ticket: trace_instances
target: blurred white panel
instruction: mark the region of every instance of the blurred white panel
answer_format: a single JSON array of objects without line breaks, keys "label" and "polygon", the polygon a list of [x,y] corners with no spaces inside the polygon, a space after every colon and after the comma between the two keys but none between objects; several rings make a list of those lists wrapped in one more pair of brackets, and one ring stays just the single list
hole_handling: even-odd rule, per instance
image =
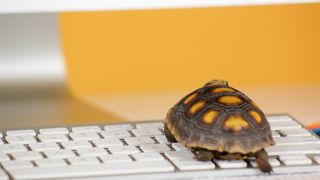
[{"label": "blurred white panel", "polygon": [[0,91],[5,89],[7,91],[13,89],[20,89],[24,90],[35,87],[64,86],[65,76],[65,71],[63,57],[60,48],[58,29],[57,16],[56,14],[7,14],[5,15],[0,15]]},{"label": "blurred white panel", "polygon": [[176,8],[183,8],[204,7],[227,6],[252,5],[279,4],[307,3],[319,2],[319,0],[0,0],[0,13],[10,13],[33,12],[55,12],[78,11],[86,11],[109,10],[119,10],[142,9],[153,9]]}]

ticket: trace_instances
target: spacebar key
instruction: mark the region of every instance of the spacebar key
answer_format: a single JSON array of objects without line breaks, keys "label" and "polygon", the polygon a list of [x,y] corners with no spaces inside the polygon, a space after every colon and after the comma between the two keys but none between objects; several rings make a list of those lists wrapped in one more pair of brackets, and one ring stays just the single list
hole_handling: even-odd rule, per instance
[{"label": "spacebar key", "polygon": [[73,177],[94,176],[110,175],[127,174],[135,173],[158,172],[165,172],[174,171],[174,167],[170,163],[166,161],[150,161],[140,162],[137,161],[129,163],[118,163],[102,164],[98,164],[75,166],[69,166],[45,167],[41,167],[22,169],[13,169],[8,171],[14,179],[37,179],[58,178],[69,178]]}]

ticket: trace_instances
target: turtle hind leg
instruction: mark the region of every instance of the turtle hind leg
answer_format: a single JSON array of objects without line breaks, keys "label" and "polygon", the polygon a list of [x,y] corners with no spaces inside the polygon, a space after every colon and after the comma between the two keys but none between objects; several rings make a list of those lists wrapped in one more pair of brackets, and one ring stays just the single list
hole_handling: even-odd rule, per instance
[{"label": "turtle hind leg", "polygon": [[268,161],[268,157],[267,152],[263,149],[261,150],[260,150],[255,153],[256,159],[257,164],[260,170],[265,173],[269,173],[269,175],[272,171],[272,168],[269,162]]},{"label": "turtle hind leg", "polygon": [[164,133],[165,135],[168,140],[169,141],[173,143],[173,142],[177,142],[177,141],[173,135],[171,133],[168,128],[166,124],[164,124]]},{"label": "turtle hind leg", "polygon": [[214,157],[213,152],[211,151],[200,149],[201,150],[197,150],[195,158],[196,159],[200,161],[211,161]]}]

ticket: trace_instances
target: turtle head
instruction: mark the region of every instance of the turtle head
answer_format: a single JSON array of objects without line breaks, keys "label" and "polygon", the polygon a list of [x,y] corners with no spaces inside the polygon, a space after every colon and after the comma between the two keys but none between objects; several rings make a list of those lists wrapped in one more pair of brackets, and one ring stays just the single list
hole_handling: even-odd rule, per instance
[{"label": "turtle head", "polygon": [[228,86],[228,82],[224,80],[211,80],[213,81],[209,81],[209,82],[204,85],[206,86],[210,86],[219,85]]}]

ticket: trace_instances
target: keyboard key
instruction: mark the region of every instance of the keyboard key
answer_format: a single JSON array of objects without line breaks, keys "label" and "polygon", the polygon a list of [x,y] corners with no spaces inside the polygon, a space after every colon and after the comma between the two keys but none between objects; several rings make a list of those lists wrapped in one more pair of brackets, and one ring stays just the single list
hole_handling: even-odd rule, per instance
[{"label": "keyboard key", "polygon": [[171,144],[173,148],[177,151],[186,151],[190,149],[180,143],[173,143]]},{"label": "keyboard key", "polygon": [[124,138],[124,140],[128,145],[132,145],[147,144],[153,144],[156,142],[153,139],[147,136],[142,136],[144,137],[128,137]]},{"label": "keyboard key", "polygon": [[70,150],[66,149],[63,149],[59,150],[51,150],[45,151],[43,152],[47,158],[66,158],[75,157],[75,154]]},{"label": "keyboard key", "polygon": [[171,149],[167,146],[169,145],[163,144],[142,144],[144,145],[140,145],[141,150],[144,152],[158,152],[162,153],[167,151],[171,151]]},{"label": "keyboard key", "polygon": [[72,157],[74,158],[69,158],[67,159],[70,164],[73,165],[79,165],[92,164],[96,164],[100,163],[98,159],[94,157]]},{"label": "keyboard key", "polygon": [[126,145],[128,146],[113,146],[108,148],[111,153],[114,154],[132,154],[141,152],[136,148],[137,147],[130,145]]},{"label": "keyboard key", "polygon": [[16,160],[31,160],[42,159],[43,157],[39,152],[33,151],[28,151],[24,152],[17,152],[11,153],[11,156]]},{"label": "keyboard key", "polygon": [[108,125],[104,126],[104,129],[107,130],[130,130],[134,128],[131,124],[117,124],[113,125]]},{"label": "keyboard key", "polygon": [[320,154],[320,144],[308,144],[300,145],[294,144],[296,145],[279,145],[267,147],[266,150],[267,151],[269,156],[285,154]]},{"label": "keyboard key", "polygon": [[170,160],[177,159],[182,160],[186,159],[186,160],[190,159],[194,159],[195,155],[192,152],[188,151],[181,151],[179,152],[175,151],[171,151],[169,152],[165,152],[165,156],[169,158]]},{"label": "keyboard key", "polygon": [[114,163],[110,164],[106,163],[85,165],[77,166],[53,167],[42,167],[26,169],[13,169],[9,171],[14,179],[34,179],[65,178],[72,178],[86,176],[94,176],[127,174],[138,173],[167,172],[174,171],[174,167],[170,163],[166,161],[157,161],[156,163],[149,161],[134,161],[136,162],[124,163]]},{"label": "keyboard key", "polygon": [[125,154],[114,154],[112,155],[107,155],[99,157],[102,161],[104,163],[118,163],[123,162],[121,163],[130,162],[133,160],[127,155]]},{"label": "keyboard key", "polygon": [[[277,167],[273,168],[274,175],[275,174],[304,174],[311,173],[316,174],[314,173],[319,173],[320,169],[320,166],[316,165],[314,165],[308,166],[304,165],[296,166],[287,166]],[[307,177],[303,179],[310,179],[310,176],[305,176]],[[319,175],[317,174],[318,177],[313,179],[318,179]],[[299,180],[302,178],[298,178]]]},{"label": "keyboard key", "polygon": [[160,144],[166,144],[170,143],[166,137],[164,136],[166,135],[157,135],[159,136],[155,136],[156,141]]},{"label": "keyboard key", "polygon": [[312,134],[307,130],[302,128],[300,129],[285,129],[281,130],[281,134],[283,134],[285,136],[290,136],[288,137],[295,136],[312,136]]},{"label": "keyboard key", "polygon": [[40,134],[39,133],[38,138],[41,142],[62,142],[67,141],[69,140],[67,136],[63,134]]},{"label": "keyboard key", "polygon": [[101,131],[101,135],[105,138],[121,138],[133,136],[126,130],[122,129],[118,130],[109,130]]},{"label": "keyboard key", "polygon": [[313,136],[291,136],[289,137],[274,137],[274,142],[275,140],[276,145],[293,145],[302,144],[300,145],[307,144],[320,144],[320,143],[319,139]]},{"label": "keyboard key", "polygon": [[266,116],[267,119],[270,123],[275,122],[291,121],[293,121],[293,120],[290,116],[284,115],[277,115],[275,116]]},{"label": "keyboard key", "polygon": [[289,129],[302,128],[302,126],[298,123],[295,121],[272,121],[271,123],[270,121],[271,130],[278,130]]},{"label": "keyboard key", "polygon": [[49,134],[65,134],[65,135],[69,134],[69,130],[68,129],[64,127],[59,127],[61,128],[44,128],[39,130],[39,133],[42,134],[48,135]]},{"label": "keyboard key", "polygon": [[173,151],[169,152],[166,152],[165,155],[168,158],[181,170],[194,170],[211,169],[215,169],[215,164],[214,164],[210,161],[202,162],[204,161],[199,161],[195,159],[194,158],[194,154],[188,151],[181,151],[179,152]]},{"label": "keyboard key", "polygon": [[178,162],[174,160],[173,163],[181,170],[200,170],[211,169],[215,169],[216,167],[216,165],[211,161],[199,161],[195,159],[191,160],[191,159],[188,161],[178,161]]},{"label": "keyboard key", "polygon": [[136,136],[149,136],[162,135],[162,133],[159,129],[155,128],[147,128],[145,129],[132,129],[132,133]]},{"label": "keyboard key", "polygon": [[15,136],[6,136],[6,138],[5,138],[8,143],[11,144],[27,144],[36,142],[36,141],[33,136],[27,135],[17,135]]},{"label": "keyboard key", "polygon": [[40,142],[38,143],[30,143],[29,146],[31,150],[36,151],[54,150],[57,150],[61,148],[54,142]]},{"label": "keyboard key", "polygon": [[32,163],[30,161],[24,160],[11,160],[13,161],[8,161],[2,162],[2,166],[7,170],[11,169],[24,168],[24,169],[26,168],[30,169],[34,167]]},{"label": "keyboard key", "polygon": [[6,153],[19,152],[23,151],[27,151],[27,150],[24,145],[20,144],[0,144],[0,152]]},{"label": "keyboard key", "polygon": [[76,150],[79,155],[82,156],[98,156],[107,155],[108,153],[104,148],[96,147],[92,148],[84,148],[78,149]]},{"label": "keyboard key", "polygon": [[307,156],[303,154],[280,154],[282,155],[278,155],[280,159],[291,159],[302,158],[306,158]]},{"label": "keyboard key", "polygon": [[215,160],[215,161],[220,168],[243,168],[247,167],[247,163],[245,161],[241,160]]},{"label": "keyboard key", "polygon": [[89,140],[100,139],[100,136],[95,132],[72,132],[68,135],[72,138],[70,139],[77,140]]},{"label": "keyboard key", "polygon": [[61,166],[65,166],[68,164],[62,159],[37,159],[39,160],[35,160],[36,165],[40,167],[48,167]]},{"label": "keyboard key", "polygon": [[161,122],[154,122],[152,123],[138,123],[136,124],[136,128],[140,129],[151,128],[155,128],[162,129],[164,126],[165,125]]},{"label": "keyboard key", "polygon": [[5,153],[0,153],[0,162],[7,161],[11,160],[10,159],[9,156]]},{"label": "keyboard key", "polygon": [[119,139],[115,138],[108,138],[104,139],[100,139],[92,140],[92,142],[95,146],[99,147],[103,147],[118,146],[123,145],[123,144]]},{"label": "keyboard key", "polygon": [[163,156],[159,153],[155,152],[147,152],[145,153],[140,153],[134,154],[132,155],[135,160],[138,161],[152,161],[165,160]]},{"label": "keyboard key", "polygon": [[288,166],[293,165],[308,165],[312,164],[312,160],[307,157],[308,156],[302,155],[294,155],[292,156],[282,155],[279,157],[282,162],[286,165]]},{"label": "keyboard key", "polygon": [[65,149],[72,149],[85,148],[89,148],[93,146],[87,141],[67,141],[65,142],[61,142],[62,147]]},{"label": "keyboard key", "polygon": [[72,132],[100,132],[101,130],[102,129],[98,126],[77,126],[79,127],[74,127],[72,128]]},{"label": "keyboard key", "polygon": [[[268,160],[271,166],[274,167],[280,166],[280,161],[278,159],[274,158],[269,158]],[[257,163],[255,158],[254,160],[250,160],[250,165],[251,163],[252,167],[257,167]]]},{"label": "keyboard key", "polygon": [[24,130],[10,130],[6,132],[6,135],[9,136],[36,136],[36,132],[34,130],[30,129],[26,129]]}]

